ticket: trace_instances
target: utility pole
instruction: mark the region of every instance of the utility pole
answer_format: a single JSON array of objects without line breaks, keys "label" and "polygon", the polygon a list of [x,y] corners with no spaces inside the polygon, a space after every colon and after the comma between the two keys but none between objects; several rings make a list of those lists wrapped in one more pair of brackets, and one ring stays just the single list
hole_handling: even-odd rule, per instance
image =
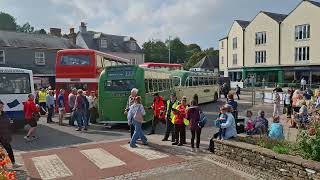
[{"label": "utility pole", "polygon": [[169,46],[168,44],[169,48],[169,65],[171,62],[171,45],[170,47],[171,41],[171,36],[169,36]]}]

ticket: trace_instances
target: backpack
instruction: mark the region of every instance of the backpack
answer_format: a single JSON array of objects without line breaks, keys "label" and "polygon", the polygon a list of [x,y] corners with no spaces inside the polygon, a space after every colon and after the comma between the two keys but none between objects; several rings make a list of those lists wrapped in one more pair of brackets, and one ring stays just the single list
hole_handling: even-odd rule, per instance
[{"label": "backpack", "polygon": [[85,97],[87,96],[82,96],[83,99],[82,106],[84,110],[88,110],[89,108],[89,102],[87,98]]},{"label": "backpack", "polygon": [[199,117],[200,117],[199,121],[199,125],[202,129],[204,127],[207,121],[207,118],[204,113],[200,110],[199,111]]}]

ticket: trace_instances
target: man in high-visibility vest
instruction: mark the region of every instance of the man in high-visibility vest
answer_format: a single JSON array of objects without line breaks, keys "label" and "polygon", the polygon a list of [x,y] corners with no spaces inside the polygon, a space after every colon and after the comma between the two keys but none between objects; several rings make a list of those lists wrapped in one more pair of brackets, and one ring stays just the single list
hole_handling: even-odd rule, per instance
[{"label": "man in high-visibility vest", "polygon": [[176,93],[175,94],[174,92],[170,94],[170,98],[166,103],[166,132],[164,138],[163,137],[162,141],[168,141],[168,139],[171,132],[172,135],[171,142],[175,142],[175,138],[174,125],[172,122],[173,116],[174,118],[174,114],[172,110],[172,109],[176,109],[179,104],[179,101],[177,100]]},{"label": "man in high-visibility vest", "polygon": [[46,97],[47,93],[45,89],[43,88],[41,88],[38,94],[39,98],[39,104],[41,108],[40,107],[40,111],[41,115],[45,115],[46,113]]}]

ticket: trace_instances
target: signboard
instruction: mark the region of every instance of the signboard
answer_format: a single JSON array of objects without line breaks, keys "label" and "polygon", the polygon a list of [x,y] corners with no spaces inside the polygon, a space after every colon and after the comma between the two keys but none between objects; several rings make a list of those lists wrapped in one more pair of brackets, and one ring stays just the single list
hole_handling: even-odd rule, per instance
[{"label": "signboard", "polygon": [[133,70],[127,71],[121,70],[119,71],[107,71],[107,75],[109,78],[113,78],[126,77],[130,77],[134,76],[134,72]]}]

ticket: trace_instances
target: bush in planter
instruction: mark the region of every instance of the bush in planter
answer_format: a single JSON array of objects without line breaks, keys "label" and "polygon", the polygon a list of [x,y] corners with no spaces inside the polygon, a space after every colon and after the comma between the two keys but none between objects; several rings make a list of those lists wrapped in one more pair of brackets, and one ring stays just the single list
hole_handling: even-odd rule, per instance
[{"label": "bush in planter", "polygon": [[316,161],[320,161],[320,123],[317,123],[315,126],[315,134],[314,136],[310,136],[308,131],[306,130],[302,130],[299,132],[298,141],[299,149],[301,153],[302,156],[307,159],[311,159]]}]

